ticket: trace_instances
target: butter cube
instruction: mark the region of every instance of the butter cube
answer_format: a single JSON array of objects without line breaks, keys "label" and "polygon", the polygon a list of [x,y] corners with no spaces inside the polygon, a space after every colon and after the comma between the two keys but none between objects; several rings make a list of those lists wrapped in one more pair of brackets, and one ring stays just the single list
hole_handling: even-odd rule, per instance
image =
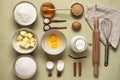
[{"label": "butter cube", "polygon": [[21,45],[21,41],[17,42],[17,45],[20,46]]},{"label": "butter cube", "polygon": [[22,41],[23,38],[20,34],[17,38],[17,41]]},{"label": "butter cube", "polygon": [[34,38],[29,39],[32,41],[30,42],[35,42],[37,40]]},{"label": "butter cube", "polygon": [[30,44],[26,43],[24,47],[26,49],[28,49],[30,46]]},{"label": "butter cube", "polygon": [[33,34],[32,33],[29,33],[28,32],[27,37],[31,39],[33,36]]},{"label": "butter cube", "polygon": [[30,40],[26,37],[22,39],[24,40],[23,41],[27,43],[28,40]]},{"label": "butter cube", "polygon": [[20,31],[20,35],[26,37],[24,36],[28,33],[25,31]]},{"label": "butter cube", "polygon": [[20,47],[24,48],[26,43],[25,41],[21,41],[19,44]]},{"label": "butter cube", "polygon": [[30,45],[32,47],[36,46],[35,45],[35,42],[31,42]]}]

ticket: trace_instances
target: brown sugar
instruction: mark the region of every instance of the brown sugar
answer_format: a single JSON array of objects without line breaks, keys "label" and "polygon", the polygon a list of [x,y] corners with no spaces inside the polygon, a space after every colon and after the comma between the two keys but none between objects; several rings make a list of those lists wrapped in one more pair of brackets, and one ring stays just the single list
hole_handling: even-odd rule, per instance
[{"label": "brown sugar", "polygon": [[83,8],[82,4],[76,3],[74,4],[73,4],[71,8],[72,8],[71,11],[72,15],[76,17],[80,17],[83,13],[84,12],[84,8]]}]

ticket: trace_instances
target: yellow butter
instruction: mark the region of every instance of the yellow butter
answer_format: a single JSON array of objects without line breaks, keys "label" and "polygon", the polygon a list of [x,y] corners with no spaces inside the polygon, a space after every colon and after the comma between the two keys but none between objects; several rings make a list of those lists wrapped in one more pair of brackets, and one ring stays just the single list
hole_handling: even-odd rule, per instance
[{"label": "yellow butter", "polygon": [[17,38],[17,41],[21,41],[23,38],[20,34]]},{"label": "yellow butter", "polygon": [[33,36],[33,34],[29,33],[27,33],[27,37],[31,39]]},{"label": "yellow butter", "polygon": [[20,31],[20,33],[18,37],[17,38],[17,42],[18,40],[17,45],[18,45],[23,48],[25,49],[32,48],[35,46],[35,42],[36,40],[33,35],[32,33],[25,31]]},{"label": "yellow butter", "polygon": [[25,31],[20,31],[20,35],[23,36],[25,36],[27,32]]}]

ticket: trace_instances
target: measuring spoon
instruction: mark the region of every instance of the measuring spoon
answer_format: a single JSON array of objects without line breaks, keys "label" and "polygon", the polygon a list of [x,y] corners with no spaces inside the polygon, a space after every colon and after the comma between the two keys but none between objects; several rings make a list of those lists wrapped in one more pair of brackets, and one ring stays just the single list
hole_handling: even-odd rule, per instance
[{"label": "measuring spoon", "polygon": [[61,72],[64,70],[65,64],[63,60],[58,60],[57,67],[58,72],[57,76],[60,77],[61,76]]},{"label": "measuring spoon", "polygon": [[43,21],[44,24],[49,24],[53,22],[66,22],[66,20],[51,20],[47,18],[46,17]]},{"label": "measuring spoon", "polygon": [[49,71],[48,76],[51,77],[52,75],[51,71],[53,68],[54,67],[54,63],[52,61],[48,61],[46,64],[46,67]]},{"label": "measuring spoon", "polygon": [[68,27],[52,27],[49,25],[44,25],[43,28],[44,31],[47,31],[53,29],[66,29]]}]

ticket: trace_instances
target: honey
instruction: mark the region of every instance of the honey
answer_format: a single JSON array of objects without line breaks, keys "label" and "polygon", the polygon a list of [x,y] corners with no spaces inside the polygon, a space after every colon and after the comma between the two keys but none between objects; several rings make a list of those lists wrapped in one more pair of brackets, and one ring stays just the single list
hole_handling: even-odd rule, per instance
[{"label": "honey", "polygon": [[52,3],[46,2],[47,3],[43,3],[40,10],[43,17],[51,18],[52,17],[55,15],[55,11],[53,10],[48,10],[51,9],[55,9],[54,5]]},{"label": "honey", "polygon": [[61,43],[61,39],[58,35],[54,34],[51,34],[47,39],[47,43],[48,47],[53,48],[51,49],[56,49],[60,47]]}]

